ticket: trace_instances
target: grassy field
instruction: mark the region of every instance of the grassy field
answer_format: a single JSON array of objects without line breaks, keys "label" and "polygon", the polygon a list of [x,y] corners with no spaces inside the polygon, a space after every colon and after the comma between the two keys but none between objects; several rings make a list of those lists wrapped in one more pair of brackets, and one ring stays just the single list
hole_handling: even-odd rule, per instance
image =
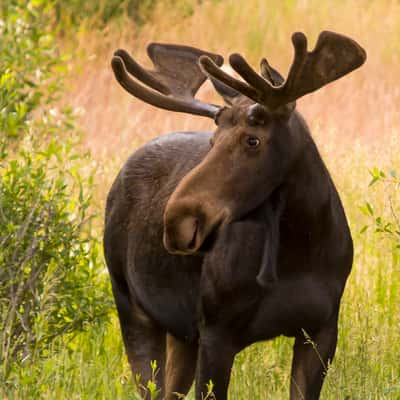
[{"label": "grassy field", "polygon": [[[184,43],[223,54],[226,58],[231,52],[241,52],[254,66],[264,56],[285,75],[291,62],[292,52],[289,35],[296,30],[306,32],[311,48],[320,30],[334,30],[355,38],[368,52],[368,61],[364,67],[347,77],[299,101],[298,109],[304,114],[341,195],[350,223],[355,244],[355,261],[342,303],[339,340],[335,361],[329,371],[322,395],[323,399],[345,400],[400,399],[400,255],[391,236],[375,232],[376,217],[392,220],[400,213],[400,192],[392,178],[380,181],[369,187],[372,167],[400,173],[400,2],[392,0],[369,1],[331,0],[323,2],[314,0],[248,0],[244,3],[233,0],[195,2],[187,0],[172,8],[162,2],[153,10],[150,22],[139,30],[130,22],[121,27],[111,27],[100,33],[81,30],[73,42],[74,57],[70,63],[69,89],[60,102],[72,105],[79,113],[79,123],[85,133],[84,144],[92,153],[92,164],[97,167],[96,179],[95,207],[101,211],[110,184],[127,156],[141,144],[156,136],[173,130],[212,129],[210,121],[191,116],[171,114],[141,103],[121,90],[113,78],[109,64],[111,54],[118,47],[127,48],[146,64],[145,47],[151,41]],[[50,352],[50,357],[17,371],[13,391],[0,392],[0,398],[17,399],[136,399],[115,314],[110,325],[90,329],[62,345],[62,352]],[[288,399],[292,339],[278,338],[272,342],[255,344],[237,356],[230,386],[230,398],[234,400]],[[208,85],[201,92],[202,98],[218,100]],[[63,47],[71,50],[71,41],[64,39]],[[101,220],[99,216],[98,236],[102,235]],[[369,211],[364,205],[368,201],[374,208]],[[361,232],[366,225],[371,225],[366,231]]]}]

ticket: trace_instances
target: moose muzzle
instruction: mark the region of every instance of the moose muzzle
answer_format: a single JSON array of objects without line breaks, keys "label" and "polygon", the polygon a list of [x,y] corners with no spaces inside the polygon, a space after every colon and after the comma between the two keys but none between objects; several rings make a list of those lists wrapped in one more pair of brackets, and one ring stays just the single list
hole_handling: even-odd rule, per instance
[{"label": "moose muzzle", "polygon": [[190,198],[184,199],[177,199],[172,196],[166,207],[164,215],[164,228],[163,243],[168,252],[175,254],[192,254],[198,252],[206,239],[226,218],[225,211],[215,207],[211,207],[208,202],[196,200]]}]

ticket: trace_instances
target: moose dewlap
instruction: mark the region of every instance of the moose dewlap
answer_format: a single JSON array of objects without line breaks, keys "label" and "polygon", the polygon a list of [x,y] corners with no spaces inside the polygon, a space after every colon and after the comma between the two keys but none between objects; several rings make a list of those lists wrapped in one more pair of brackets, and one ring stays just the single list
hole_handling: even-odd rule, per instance
[{"label": "moose dewlap", "polygon": [[[154,43],[149,45],[148,54],[154,65],[154,71],[143,68],[123,50],[115,51],[111,66],[120,85],[134,96],[156,107],[213,118],[217,127],[214,133],[192,131],[165,135],[148,143],[132,154],[119,173],[107,199],[104,248],[127,355],[134,375],[139,374],[144,384],[151,378],[150,360],[157,360],[159,371],[156,378],[163,399],[178,399],[176,393],[186,394],[196,379],[196,400],[205,398],[209,380],[214,382],[213,399],[225,400],[235,354],[252,343],[282,335],[295,336],[290,399],[318,400],[323,382],[325,368],[333,358],[336,347],[340,301],[353,260],[352,239],[339,195],[302,117],[294,108],[297,99],[347,74],[365,63],[366,53],[355,41],[336,33],[322,32],[313,51],[308,52],[306,37],[301,33],[293,34],[294,60],[286,80],[263,58],[258,74],[239,53],[230,56],[229,63],[242,79],[230,76],[220,68],[223,63],[222,56],[190,47]],[[208,78],[226,102],[226,107],[205,103],[195,99],[196,92]],[[315,346],[306,345],[305,334],[314,342]],[[150,398],[144,386],[140,386],[143,396]]]}]

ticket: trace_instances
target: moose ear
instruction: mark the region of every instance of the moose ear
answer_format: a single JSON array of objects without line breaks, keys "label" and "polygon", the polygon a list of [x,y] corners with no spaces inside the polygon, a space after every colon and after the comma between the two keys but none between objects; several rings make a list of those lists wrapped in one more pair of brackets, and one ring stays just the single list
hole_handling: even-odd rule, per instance
[{"label": "moose ear", "polygon": [[216,79],[210,76],[209,77],[215,89],[224,100],[227,105],[231,106],[240,103],[245,97],[239,92]]},{"label": "moose ear", "polygon": [[284,80],[283,76],[275,69],[271,66],[265,58],[264,57],[261,61],[260,65],[261,75],[273,85],[271,86],[279,86],[283,84]]}]

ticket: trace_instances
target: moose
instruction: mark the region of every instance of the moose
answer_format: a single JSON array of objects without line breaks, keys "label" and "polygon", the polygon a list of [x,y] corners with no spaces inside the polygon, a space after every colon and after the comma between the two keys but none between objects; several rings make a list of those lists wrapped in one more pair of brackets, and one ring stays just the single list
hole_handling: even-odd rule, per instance
[{"label": "moose", "polygon": [[[150,361],[157,360],[158,370],[156,381],[163,399],[177,399],[178,393],[186,396],[194,380],[196,400],[206,398],[208,382],[213,381],[213,399],[225,400],[235,355],[250,344],[283,335],[295,338],[291,375],[290,400],[313,400],[319,398],[327,368],[336,350],[340,302],[353,261],[353,243],[343,207],[335,186],[302,117],[296,110],[296,100],[347,74],[362,65],[366,59],[366,52],[352,39],[334,32],[322,31],[313,51],[308,51],[306,35],[299,32],[293,34],[294,59],[286,79],[263,58],[258,74],[240,54],[232,54],[228,61],[239,78],[222,70],[223,56],[186,46],[153,43],[148,46],[148,55],[154,65],[154,70],[145,69],[121,48],[114,53],[111,64],[116,79],[126,91],[145,102],[162,109],[212,118],[217,126],[214,133],[198,131],[170,133],[157,138],[144,145],[131,155],[118,174],[108,195],[105,219],[104,249],[127,356],[134,376],[140,374],[143,383],[151,379]],[[227,106],[210,104],[195,98],[196,93],[208,78]],[[144,385],[139,385],[143,398],[151,398]]]}]

